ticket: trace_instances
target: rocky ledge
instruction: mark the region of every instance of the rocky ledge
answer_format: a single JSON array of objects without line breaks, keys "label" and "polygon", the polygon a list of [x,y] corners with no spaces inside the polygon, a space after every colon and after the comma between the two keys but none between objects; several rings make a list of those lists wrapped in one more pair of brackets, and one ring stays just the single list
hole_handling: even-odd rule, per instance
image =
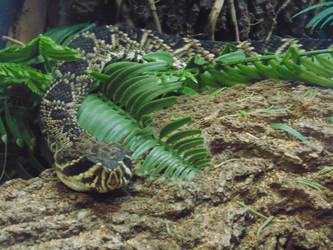
[{"label": "rocky ledge", "polygon": [[[53,169],[46,170],[40,177],[28,180],[17,179],[9,181],[0,187],[0,248],[7,249],[232,249],[333,249],[333,171],[322,173],[318,171],[333,168],[333,128],[328,119],[333,116],[333,91],[288,83],[264,81],[249,87],[238,85],[228,89],[216,96],[204,95],[179,98],[178,104],[155,115],[155,127],[159,127],[172,116],[192,116],[194,122],[191,126],[202,129],[207,145],[212,155],[214,167],[208,168],[190,182],[175,183],[158,180],[152,181],[137,176],[127,188],[105,195],[78,193],[68,189],[56,178]],[[270,123],[285,123],[298,131],[309,140],[304,143],[282,130],[275,130],[270,127]]]}]

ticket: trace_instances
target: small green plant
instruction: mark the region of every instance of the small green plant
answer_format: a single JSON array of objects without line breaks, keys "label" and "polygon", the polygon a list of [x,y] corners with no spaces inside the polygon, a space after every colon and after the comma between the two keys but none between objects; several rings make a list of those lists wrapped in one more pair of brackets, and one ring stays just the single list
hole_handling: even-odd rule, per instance
[{"label": "small green plant", "polygon": [[324,168],[317,172],[320,174],[325,174],[333,171],[333,167],[326,167]]},{"label": "small green plant", "polygon": [[[8,156],[6,153],[0,156],[12,167],[9,170],[12,176],[22,177],[27,178],[32,176],[32,173],[37,173],[45,169],[39,158],[35,153],[36,145],[40,142],[39,137],[40,132],[37,123],[37,114],[41,98],[48,84],[52,79],[51,73],[47,68],[53,61],[62,60],[74,60],[80,58],[78,52],[63,46],[58,45],[48,37],[41,35],[27,44],[23,46],[14,45],[0,51],[0,133],[2,143],[7,145],[9,154],[13,151],[24,152],[25,156],[19,156],[12,158],[12,161],[6,161]],[[31,171],[25,170],[23,166],[30,166]],[[21,170],[15,172],[15,166]],[[1,177],[6,176],[4,171]],[[40,148],[46,148],[41,146]]]},{"label": "small green plant", "polygon": [[307,180],[302,178],[298,178],[300,177],[296,178],[295,177],[295,181],[302,184],[306,185],[317,190],[326,189],[326,187],[316,182]]},{"label": "small green plant", "polygon": [[270,125],[271,128],[276,129],[284,130],[285,131],[292,135],[303,142],[307,142],[306,138],[305,138],[297,131],[289,126],[285,124],[278,123],[274,123]]},{"label": "small green plant", "polygon": [[258,212],[245,204],[245,203],[240,201],[236,201],[236,205],[237,204],[242,207],[247,208],[249,212],[263,219],[265,219],[264,223],[261,225],[257,232],[256,237],[258,238],[261,233],[265,227],[266,227],[271,223],[276,222],[281,223],[286,222],[288,221],[282,220],[277,220],[276,221],[275,216],[270,216],[268,217],[263,214],[259,212]]}]

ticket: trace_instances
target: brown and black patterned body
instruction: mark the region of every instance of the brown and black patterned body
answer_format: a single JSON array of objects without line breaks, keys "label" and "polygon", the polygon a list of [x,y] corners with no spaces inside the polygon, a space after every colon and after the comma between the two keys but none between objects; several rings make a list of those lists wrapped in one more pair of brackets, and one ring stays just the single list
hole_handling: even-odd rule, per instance
[{"label": "brown and black patterned body", "polygon": [[[55,78],[43,98],[40,111],[42,132],[47,139],[50,148],[54,154],[56,172],[59,178],[69,187],[78,191],[86,191],[107,192],[126,185],[132,176],[132,166],[126,150],[120,145],[116,143],[107,143],[99,142],[82,130],[77,123],[77,111],[80,104],[88,93],[93,80],[84,73],[86,69],[101,71],[105,64],[113,58],[124,58],[136,60],[140,60],[141,56],[146,53],[159,50],[166,51],[173,55],[178,67],[185,66],[187,60],[196,55],[205,59],[211,61],[222,51],[225,43],[221,42],[203,41],[157,33],[153,31],[119,26],[100,26],[82,34],[73,40],[69,46],[80,51],[83,59],[78,61],[61,63],[55,73]],[[261,54],[266,51],[281,53],[285,51],[292,42],[306,49],[318,49],[331,47],[331,42],[311,39],[284,39],[279,40],[243,42],[237,43],[237,47],[249,55]]]}]

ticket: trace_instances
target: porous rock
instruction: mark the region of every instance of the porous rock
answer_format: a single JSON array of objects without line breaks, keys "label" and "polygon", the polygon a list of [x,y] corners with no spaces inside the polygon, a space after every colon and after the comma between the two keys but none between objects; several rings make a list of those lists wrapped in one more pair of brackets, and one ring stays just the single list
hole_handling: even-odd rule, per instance
[{"label": "porous rock", "polygon": [[[321,174],[317,171],[332,165],[332,129],[327,118],[332,115],[333,91],[322,89],[314,92],[314,87],[271,81],[264,81],[248,87],[237,85],[213,97],[208,94],[189,97],[180,97],[177,104],[154,115],[155,127],[159,128],[173,116],[193,116],[192,128],[202,128],[207,146],[210,150],[214,167],[204,169],[202,175],[197,175],[191,182],[173,183],[136,177],[127,188],[103,195],[72,192],[57,179],[52,169],[46,170],[40,177],[28,180],[16,179],[7,182],[0,187],[0,248],[6,249],[192,249],[333,249],[333,172]],[[302,142],[282,130],[273,130],[269,125],[274,122],[286,123],[308,138],[308,142]],[[302,179],[321,184],[324,188],[317,189],[298,181]],[[275,217],[270,223],[264,224],[269,215]],[[239,110],[246,110],[246,116],[239,114]],[[274,109],[268,109],[273,104]]]}]

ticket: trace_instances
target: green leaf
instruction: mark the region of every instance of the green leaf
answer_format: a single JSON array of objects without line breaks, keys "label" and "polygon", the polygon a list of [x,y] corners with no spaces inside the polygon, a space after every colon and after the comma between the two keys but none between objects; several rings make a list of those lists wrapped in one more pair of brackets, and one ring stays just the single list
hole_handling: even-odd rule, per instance
[{"label": "green leaf", "polygon": [[297,80],[297,77],[295,76],[295,72],[293,71],[289,68],[284,65],[286,64],[281,64],[275,60],[269,60],[268,62],[271,66],[274,71],[277,72],[279,79],[286,80]]},{"label": "green leaf", "polygon": [[50,38],[46,36],[42,35],[38,35],[39,41],[39,53],[44,56],[48,58],[49,60],[60,61],[74,61],[82,58],[78,51],[75,50],[68,47],[59,45]]},{"label": "green leaf", "polygon": [[316,8],[327,6],[333,5],[333,1],[327,1],[329,2],[324,2],[316,4],[305,9],[299,12],[292,17],[294,18],[304,13]]},{"label": "green leaf", "polygon": [[194,138],[183,140],[177,143],[172,147],[180,154],[190,149],[195,147],[202,146],[204,142],[203,138],[199,137],[198,138]]},{"label": "green leaf", "polygon": [[101,81],[106,81],[110,79],[110,76],[108,74],[104,74],[96,71],[90,70],[89,69],[85,71],[85,73],[95,78],[96,80]]},{"label": "green leaf", "polygon": [[220,85],[214,78],[209,71],[206,71],[204,72],[199,75],[200,81],[201,83],[202,81],[203,85],[208,86],[213,88],[217,88],[221,86]]},{"label": "green leaf", "polygon": [[333,60],[329,60],[329,59],[325,57],[320,55],[317,55],[313,57],[315,57],[315,58],[322,66],[331,71],[333,71]]},{"label": "green leaf", "polygon": [[331,78],[333,77],[333,72],[332,72],[323,66],[320,65],[306,58],[300,57],[302,58],[299,58],[301,64],[304,65],[307,71],[311,71],[314,73],[324,77]]},{"label": "green leaf", "polygon": [[195,164],[196,168],[201,169],[205,167],[208,167],[212,165],[211,163],[211,159],[209,158],[206,158],[199,160],[195,162]]},{"label": "green leaf", "polygon": [[191,122],[191,118],[189,117],[185,117],[187,118],[178,119],[175,121],[169,123],[163,127],[161,128],[159,137],[162,138],[166,136],[174,131],[179,128],[186,124]]},{"label": "green leaf", "polygon": [[267,228],[267,225],[273,221],[274,217],[275,216],[269,216],[265,221],[260,227],[257,232],[256,237],[258,238],[261,233],[266,226]]},{"label": "green leaf", "polygon": [[197,153],[192,155],[189,159],[187,159],[191,164],[195,165],[198,160],[202,159],[207,157],[207,152],[200,152],[202,153]]},{"label": "green leaf", "polygon": [[150,87],[148,91],[143,91],[133,98],[126,109],[132,114],[136,115],[139,111],[140,107],[148,103],[159,96],[164,95],[173,91],[177,91],[182,86],[180,82],[174,82],[176,83],[164,84],[166,85],[159,84],[158,86],[154,86]]},{"label": "green leaf", "polygon": [[177,101],[177,97],[173,96],[169,96],[171,97],[167,97],[152,101],[149,103],[142,105],[138,111],[136,117],[137,119],[141,120],[141,118],[145,115],[149,114],[155,111],[171,105],[176,103]]},{"label": "green leaf", "polygon": [[328,8],[324,10],[319,13],[313,18],[311,20],[306,26],[308,29],[308,27],[312,27],[312,29],[316,28],[319,23],[323,21],[322,20],[326,18],[327,16],[332,15],[333,11],[333,7],[329,7],[331,8]]},{"label": "green leaf", "polygon": [[22,138],[24,142],[28,147],[31,150],[29,151],[33,151],[35,147],[36,143],[36,139],[33,134],[30,127],[29,128],[28,124],[23,124],[23,121],[20,121],[21,126],[20,127],[20,128],[22,132]]},{"label": "green leaf", "polygon": [[31,59],[35,58],[39,55],[38,52],[38,46],[39,38],[36,38],[31,41],[25,45],[21,46],[22,45],[12,45],[4,49],[0,50],[0,62],[7,63],[28,63]]},{"label": "green leaf", "polygon": [[325,174],[333,171],[333,167],[326,167],[324,168],[317,172],[320,174]]},{"label": "green leaf", "polygon": [[173,58],[168,52],[162,51],[155,51],[157,52],[152,52],[144,55],[143,58],[145,60],[149,62],[164,62],[171,66],[173,65]]},{"label": "green leaf", "polygon": [[132,155],[132,159],[137,159],[143,154],[152,148],[156,145],[157,145],[158,142],[154,140],[150,140],[148,139],[140,145],[135,151]]},{"label": "green leaf", "polygon": [[104,72],[110,74],[110,79],[111,79],[103,89],[103,91],[106,96],[110,96],[114,100],[115,96],[122,92],[118,89],[123,88],[123,82],[133,77],[140,76],[145,73],[150,72],[162,71],[168,69],[167,63],[148,63],[142,64],[131,62],[125,62],[123,63],[115,63],[111,64],[105,68]]},{"label": "green leaf", "polygon": [[94,23],[91,24],[87,23],[82,23],[84,24],[78,24],[70,26],[65,26],[59,27],[49,30],[45,33],[44,34],[45,36],[49,36],[52,40],[59,44],[66,45],[76,36],[81,33],[97,25]]},{"label": "green leaf", "polygon": [[15,45],[10,46],[0,51],[0,62],[12,63],[16,63],[31,64],[32,60],[36,58],[40,55],[46,57],[50,60],[67,60],[71,61],[76,60],[81,58],[80,53],[72,49],[65,46],[61,46],[57,44],[50,38],[46,36],[40,34],[39,36],[31,41],[25,45],[21,46]]},{"label": "green leaf", "polygon": [[279,74],[269,66],[267,66],[259,62],[253,62],[253,64],[256,68],[261,76],[272,79],[280,79],[279,76]]},{"label": "green leaf", "polygon": [[81,125],[90,133],[94,135],[98,140],[109,141],[111,137],[113,141],[120,141],[133,130],[137,127],[136,123],[130,117],[124,116],[124,112],[118,107],[110,102],[106,104],[95,95],[89,95],[84,101],[81,105],[78,114],[79,119],[78,120]]},{"label": "green leaf", "polygon": [[299,178],[295,178],[295,181],[299,183],[303,184],[318,190],[322,189],[326,189],[326,187],[316,182],[311,181],[301,178],[297,177]]},{"label": "green leaf", "polygon": [[223,55],[238,51],[236,44],[232,43],[226,43],[224,47],[223,46],[223,50],[220,53],[220,55]]},{"label": "green leaf", "polygon": [[181,140],[186,137],[197,135],[201,135],[201,130],[197,129],[194,129],[190,130],[186,130],[175,133],[168,137],[168,139],[166,141],[167,144],[171,144],[175,143],[180,140]]},{"label": "green leaf", "polygon": [[233,79],[227,74],[221,70],[219,70],[211,69],[210,72],[214,79],[218,82],[219,82],[220,86],[233,86],[239,83],[237,80]]},{"label": "green leaf", "polygon": [[31,91],[39,95],[43,94],[48,84],[52,80],[52,76],[48,74],[43,74],[37,70],[31,67],[25,65],[9,63],[0,64],[0,85],[8,83],[24,83],[29,87]]},{"label": "green leaf", "polygon": [[209,62],[204,59],[200,57],[196,56],[194,58],[194,64],[202,66],[203,65],[209,64],[207,63]]},{"label": "green leaf", "polygon": [[234,52],[233,52],[222,55],[214,59],[215,62],[222,65],[228,64],[231,61],[242,60],[246,58],[245,53],[239,50]]},{"label": "green leaf", "polygon": [[284,63],[290,71],[294,72],[295,80],[300,80],[304,82],[309,82],[322,86],[333,88],[333,81],[306,70],[300,66],[295,64],[295,63],[288,61],[287,61]]},{"label": "green leaf", "polygon": [[[156,177],[156,175],[163,172],[163,176],[166,177],[179,178],[192,177],[194,173],[200,173],[200,170],[196,169],[172,148],[152,135],[152,129],[148,127],[142,130],[139,129],[138,122],[132,120],[129,115],[122,111],[109,101],[106,103],[93,95],[89,95],[84,101],[80,107],[78,120],[81,126],[89,132],[103,140],[108,141],[123,141],[123,144],[133,151],[133,159],[137,159],[141,156],[147,155],[142,166],[138,169],[138,174],[148,174],[152,178]],[[107,131],[113,131],[115,127],[119,127],[113,135],[118,139],[116,139],[106,136],[112,133]],[[120,137],[117,137],[119,132],[124,134]],[[203,139],[199,138],[202,147]],[[127,121],[131,121],[130,125]]]},{"label": "green leaf", "polygon": [[247,79],[252,80],[258,80],[262,79],[258,71],[255,67],[241,64],[236,64],[240,71],[243,75],[246,75]]},{"label": "green leaf", "polygon": [[271,128],[276,129],[280,129],[285,131],[292,135],[303,142],[307,142],[307,140],[297,131],[289,126],[285,124],[275,123],[274,123],[270,125]]},{"label": "green leaf", "polygon": [[333,20],[333,15],[332,15],[328,17],[327,17],[325,21],[323,22],[322,23],[320,27],[321,30],[327,23],[331,22],[331,25]]},{"label": "green leaf", "polygon": [[195,149],[191,149],[185,152],[183,156],[184,158],[185,159],[193,155],[200,154],[198,153],[202,153],[206,154],[203,156],[206,157],[208,153],[207,150],[208,149],[202,148],[197,148]]}]

